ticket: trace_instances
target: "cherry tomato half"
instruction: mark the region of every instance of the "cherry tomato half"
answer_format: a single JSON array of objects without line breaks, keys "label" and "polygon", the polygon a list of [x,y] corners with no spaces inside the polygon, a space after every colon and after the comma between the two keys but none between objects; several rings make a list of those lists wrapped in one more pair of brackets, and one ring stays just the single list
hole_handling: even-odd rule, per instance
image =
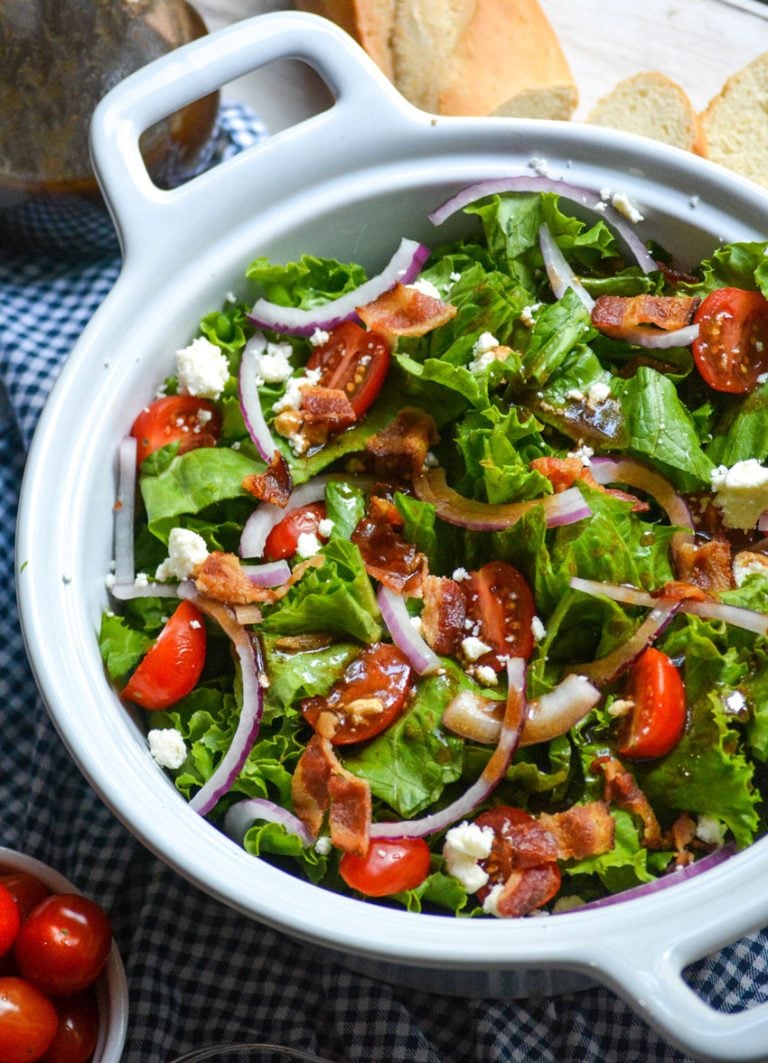
[{"label": "cherry tomato half", "polygon": [[204,446],[215,446],[221,430],[221,416],[214,403],[189,395],[174,395],[157,399],[142,411],[134,421],[130,434],[137,439],[137,465],[141,463],[150,453],[173,442],[180,442],[179,454]]},{"label": "cherry tomato half", "polygon": [[479,638],[493,649],[476,660],[478,665],[487,665],[499,672],[503,667],[500,657],[512,656],[529,658],[534,648],[532,621],[535,614],[535,601],[525,578],[516,568],[502,561],[492,561],[472,573],[465,593],[468,617],[479,625]]},{"label": "cherry tomato half", "polygon": [[39,879],[30,873],[22,871],[16,871],[0,875],[0,885],[4,886],[12,895],[17,905],[22,922],[24,921],[33,909],[51,893],[48,887]]},{"label": "cherry tomato half", "polygon": [[418,837],[397,839],[372,839],[367,853],[363,858],[346,852],[342,857],[339,866],[340,875],[349,887],[368,896],[377,897],[385,896],[416,888],[424,881],[430,870],[430,850],[426,842]]},{"label": "cherry tomato half", "polygon": [[294,557],[297,549],[299,536],[303,534],[318,534],[318,525],[325,517],[326,511],[324,503],[318,502],[299,507],[291,511],[271,529],[264,543],[263,553],[266,560],[273,561]]},{"label": "cherry tomato half", "polygon": [[54,996],[66,996],[78,993],[92,984],[106,963],[112,940],[111,928],[107,915],[97,903],[83,896],[72,894],[57,894],[47,898],[32,912],[22,926],[16,942],[15,955],[21,975],[45,993]]},{"label": "cherry tomato half", "polygon": [[314,729],[321,725],[321,716],[333,714],[335,730],[329,737],[333,745],[344,745],[367,740],[382,732],[400,716],[411,687],[412,671],[407,658],[396,646],[383,643],[375,643],[366,647],[347,666],[343,674],[326,696],[316,696],[302,700],[301,710],[306,720]]},{"label": "cherry tomato half", "polygon": [[42,1058],[42,1063],[85,1063],[91,1058],[97,1043],[99,1027],[99,1017],[95,997],[92,991],[88,990],[70,997],[54,999],[54,1003],[58,1018],[58,1024],[53,1040]]},{"label": "cherry tomato half", "polygon": [[40,1060],[55,1036],[58,1021],[56,1011],[51,1001],[36,987],[23,979],[15,977],[0,978],[0,1059],[5,1063],[30,1063]]},{"label": "cherry tomato half", "polygon": [[507,806],[498,806],[480,814],[474,822],[480,827],[490,827],[495,834],[490,855],[478,862],[489,876],[488,884],[476,893],[481,904],[495,885],[505,886],[504,906],[499,914],[509,917],[522,916],[542,906],[555,896],[561,885],[561,874],[557,859],[557,848],[553,836],[541,826],[533,816],[523,810]]},{"label": "cherry tomato half", "polygon": [[768,370],[768,301],[761,293],[734,288],[723,288],[710,293],[702,302],[694,317],[694,324],[699,324],[699,334],[692,344],[692,351],[698,370],[707,384],[717,391],[731,393],[745,393],[753,390],[760,375]]},{"label": "cherry tomato half", "polygon": [[634,707],[624,720],[620,734],[619,754],[630,759],[652,758],[664,756],[676,746],[683,734],[686,718],[686,700],[683,682],[677,669],[668,656],[650,646],[639,657],[630,674],[626,696],[634,702]]},{"label": "cherry tomato half", "polygon": [[20,911],[12,893],[4,886],[0,884],[0,956],[4,955],[13,945],[17,937],[21,923]]},{"label": "cherry tomato half", "polygon": [[347,320],[332,330],[326,343],[315,348],[307,363],[307,369],[321,369],[320,386],[342,390],[348,398],[357,417],[361,417],[372,403],[382,386],[391,362],[390,348],[386,340],[377,332],[364,329],[355,323]]},{"label": "cherry tomato half", "polygon": [[182,601],[163,628],[155,644],[150,648],[123,689],[122,696],[146,709],[155,710],[165,709],[178,701],[193,689],[199,678],[205,661],[206,647],[206,633],[203,617],[198,608],[188,601]]}]

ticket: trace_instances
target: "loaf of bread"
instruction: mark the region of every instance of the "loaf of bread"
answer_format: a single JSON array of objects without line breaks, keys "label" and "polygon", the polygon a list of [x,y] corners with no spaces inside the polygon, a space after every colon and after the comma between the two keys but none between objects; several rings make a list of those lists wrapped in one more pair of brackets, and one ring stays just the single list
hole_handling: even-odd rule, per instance
[{"label": "loaf of bread", "polygon": [[569,120],[578,104],[578,92],[566,58],[554,31],[537,0],[297,0],[298,8],[328,17],[349,32],[364,48],[410,102],[431,113],[451,115],[504,115]]},{"label": "loaf of bread", "polygon": [[768,188],[768,52],[760,55],[728,79],[719,94],[712,99],[701,116],[701,122],[707,139],[709,158]]},{"label": "loaf of bread", "polygon": [[639,134],[702,155],[707,155],[706,137],[694,107],[686,91],[678,84],[662,73],[651,71],[638,73],[621,81],[606,95],[599,100],[587,117],[587,122]]}]

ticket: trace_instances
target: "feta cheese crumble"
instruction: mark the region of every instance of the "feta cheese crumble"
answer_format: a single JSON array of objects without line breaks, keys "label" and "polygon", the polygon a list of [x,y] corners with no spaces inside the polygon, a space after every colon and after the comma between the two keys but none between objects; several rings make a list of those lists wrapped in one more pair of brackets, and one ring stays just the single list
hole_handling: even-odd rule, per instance
[{"label": "feta cheese crumble", "polygon": [[720,846],[724,843],[725,837],[725,828],[719,821],[712,817],[704,814],[697,816],[696,837],[706,844],[716,846]]},{"label": "feta cheese crumble", "polygon": [[317,530],[319,535],[326,539],[329,538],[332,533],[335,526],[334,521],[328,518],[323,518],[318,523]]},{"label": "feta cheese crumble", "polygon": [[308,558],[313,556],[319,552],[321,548],[321,544],[318,539],[316,534],[312,532],[303,532],[298,536],[296,554],[302,558]]},{"label": "feta cheese crumble", "polygon": [[465,821],[447,831],[443,849],[443,853],[448,873],[459,881],[469,893],[474,893],[488,883],[488,874],[477,862],[489,856],[493,847],[494,833],[491,827],[480,827],[476,824]]},{"label": "feta cheese crumble", "polygon": [[175,770],[181,767],[186,757],[187,751],[183,736],[176,728],[166,728],[164,729],[153,729],[148,732],[148,740],[150,753],[155,761],[160,767]]},{"label": "feta cheese crumble", "polygon": [[586,395],[586,401],[588,406],[592,407],[602,404],[610,397],[611,393],[610,386],[603,381],[597,381],[590,386]]},{"label": "feta cheese crumble", "polygon": [[[284,383],[292,376],[293,368],[290,359],[293,353],[293,349],[289,343],[281,343],[267,342],[265,338],[261,336],[261,342],[258,346],[254,359],[255,369],[259,384],[275,384]],[[255,336],[250,342],[254,342]]]},{"label": "feta cheese crumble", "polygon": [[483,665],[475,668],[475,677],[479,683],[488,687],[498,685],[498,678],[493,668],[487,665]]},{"label": "feta cheese crumble", "polygon": [[749,530],[754,527],[762,512],[768,509],[768,469],[755,459],[752,458],[738,462],[729,468],[724,465],[716,467],[711,474],[711,484],[714,494],[715,504],[721,509],[724,523],[727,527],[740,530]]},{"label": "feta cheese crumble", "polygon": [[190,345],[176,352],[178,386],[182,393],[204,398],[218,399],[229,377],[229,365],[226,357],[219,347],[204,337],[197,337]]},{"label": "feta cheese crumble", "polygon": [[176,527],[171,530],[169,537],[169,556],[157,567],[155,578],[159,580],[175,579],[182,580],[187,579],[192,576],[197,568],[204,563],[209,554],[205,540],[196,532],[180,527]]},{"label": "feta cheese crumble", "polygon": [[568,453],[566,457],[579,459],[581,463],[584,467],[588,467],[594,454],[594,449],[586,445],[583,445]]},{"label": "feta cheese crumble", "polygon": [[330,854],[333,847],[330,836],[326,835],[320,835],[317,839],[314,845],[314,848],[317,853],[322,856],[326,856]]},{"label": "feta cheese crumble", "polygon": [[328,342],[330,338],[330,333],[327,331],[316,327],[309,339],[311,345],[314,347],[322,346]]},{"label": "feta cheese crumble", "polygon": [[537,644],[544,640],[547,634],[546,629],[540,618],[536,615],[534,615],[531,621],[531,629],[534,640]]},{"label": "feta cheese crumble", "polygon": [[477,637],[473,635],[463,639],[461,645],[464,656],[470,661],[475,661],[482,656],[490,651],[492,647],[487,644]]},{"label": "feta cheese crumble", "polygon": [[644,220],[644,217],[634,204],[629,199],[625,193],[615,193],[611,198],[611,202],[615,209],[624,216],[631,222],[635,224]]},{"label": "feta cheese crumble", "polygon": [[441,299],[440,292],[434,284],[428,280],[419,278],[411,284],[408,287],[426,296],[436,299]]}]

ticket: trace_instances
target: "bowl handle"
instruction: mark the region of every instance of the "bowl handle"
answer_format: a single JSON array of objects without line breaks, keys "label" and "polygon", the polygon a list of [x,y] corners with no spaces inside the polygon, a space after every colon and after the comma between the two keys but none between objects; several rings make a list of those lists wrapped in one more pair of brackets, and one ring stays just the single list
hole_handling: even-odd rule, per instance
[{"label": "bowl handle", "polygon": [[[377,142],[393,125],[402,127],[404,115],[419,113],[406,102],[359,45],[330,21],[302,12],[276,12],[247,19],[192,42],[151,63],[123,80],[102,99],[91,118],[90,144],[94,169],[117,230],[126,261],[140,254],[143,259],[183,261],[187,231],[204,210],[206,231],[216,232],[216,224],[240,209],[244,216],[263,211],[315,179],[338,173],[347,153],[355,155],[371,130],[376,130]],[[151,181],[139,149],[139,137],[146,128],[187,104],[272,61],[287,58],[305,61],[326,82],[335,100],[331,108],[269,138],[171,190],[161,190]]]}]

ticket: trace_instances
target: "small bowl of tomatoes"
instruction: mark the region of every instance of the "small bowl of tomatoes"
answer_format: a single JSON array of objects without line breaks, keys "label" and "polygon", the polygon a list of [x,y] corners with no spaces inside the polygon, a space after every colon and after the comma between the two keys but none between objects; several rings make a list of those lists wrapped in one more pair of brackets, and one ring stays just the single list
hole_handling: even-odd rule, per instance
[{"label": "small bowl of tomatoes", "polygon": [[81,893],[69,880],[40,860],[0,846],[0,1059],[5,1063],[115,1063],[121,1059],[127,1029],[128,995],[126,975],[106,912],[97,902]]}]

